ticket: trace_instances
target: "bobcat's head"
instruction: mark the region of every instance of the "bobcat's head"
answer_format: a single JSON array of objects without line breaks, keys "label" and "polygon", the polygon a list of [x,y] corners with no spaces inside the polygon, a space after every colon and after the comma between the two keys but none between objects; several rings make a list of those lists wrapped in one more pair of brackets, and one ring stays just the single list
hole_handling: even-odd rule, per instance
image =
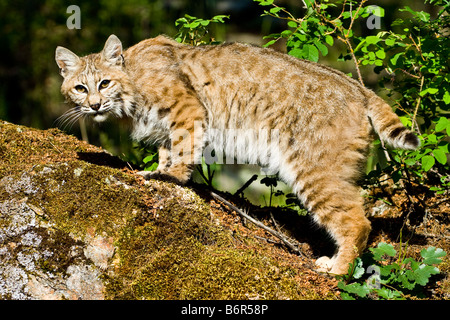
[{"label": "bobcat's head", "polygon": [[57,47],[55,58],[60,69],[60,73],[64,79],[61,88],[61,93],[75,106],[62,116],[64,121],[73,122],[84,115],[92,116],[95,121],[100,122],[106,120],[109,114],[119,117],[131,115],[134,104],[133,96],[134,88],[125,70],[124,61],[122,54],[122,45],[119,39],[115,35],[111,35],[107,40],[103,50],[99,53],[90,55],[83,57],[79,57],[68,49],[61,47]]}]

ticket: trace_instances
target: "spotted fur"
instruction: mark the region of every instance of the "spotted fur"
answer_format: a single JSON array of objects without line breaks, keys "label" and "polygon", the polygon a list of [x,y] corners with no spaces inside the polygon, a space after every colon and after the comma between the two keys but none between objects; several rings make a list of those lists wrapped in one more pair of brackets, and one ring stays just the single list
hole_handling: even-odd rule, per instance
[{"label": "spotted fur", "polygon": [[382,139],[395,148],[414,149],[420,144],[418,138],[403,126],[399,119],[382,99],[343,73],[322,65],[294,58],[270,49],[236,43],[213,46],[194,47],[180,44],[169,38],[161,36],[141,42],[123,52],[120,40],[113,34],[107,41],[102,52],[80,58],[66,48],[57,47],[56,60],[63,76],[62,92],[75,107],[67,116],[71,121],[80,115],[92,115],[96,121],[104,121],[109,115],[132,118],[132,138],[160,144],[160,163],[156,173],[147,173],[147,178],[161,176],[172,177],[182,184],[189,179],[194,163],[200,161],[204,150],[215,150],[215,161],[220,153],[227,157],[263,165],[286,181],[313,215],[318,223],[326,228],[335,240],[339,249],[333,258],[321,257],[317,262],[322,270],[338,274],[347,273],[348,264],[364,249],[371,228],[363,210],[356,182],[364,166],[374,130]]}]

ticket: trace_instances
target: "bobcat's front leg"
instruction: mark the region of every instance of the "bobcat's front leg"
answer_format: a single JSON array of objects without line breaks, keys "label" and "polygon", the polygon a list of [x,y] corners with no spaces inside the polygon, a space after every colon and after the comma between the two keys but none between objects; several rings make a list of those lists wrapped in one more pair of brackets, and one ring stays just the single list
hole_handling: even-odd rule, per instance
[{"label": "bobcat's front leg", "polygon": [[158,150],[158,166],[156,170],[157,171],[165,171],[170,165],[171,161],[170,154],[170,150],[168,149],[164,146],[160,146]]},{"label": "bobcat's front leg", "polygon": [[171,162],[170,155],[170,150],[165,147],[163,145],[159,147],[158,152],[158,167],[153,171],[139,171],[138,174],[142,176],[146,179],[157,179],[161,177],[161,175],[166,174]]},{"label": "bobcat's front leg", "polygon": [[153,179],[151,178],[173,181],[183,185],[189,180],[195,164],[201,163],[203,144],[203,137],[205,122],[205,112],[202,106],[198,104],[188,104],[183,107],[181,114],[178,112],[174,113],[179,117],[173,117],[170,126],[170,146],[168,149],[164,148],[160,148],[160,161],[157,170],[153,172],[143,174],[146,179]]},{"label": "bobcat's front leg", "polygon": [[195,165],[196,164],[200,163],[202,155],[203,145],[203,122],[198,118],[195,119],[187,123],[183,121],[180,123],[173,124],[174,129],[171,134],[170,162],[170,166],[167,167],[164,173],[176,179],[179,183],[184,184],[189,180]]},{"label": "bobcat's front leg", "polygon": [[[173,182],[180,184],[185,184],[189,180],[194,166],[189,156],[192,150],[186,151],[181,151],[182,156],[177,160],[177,147],[170,150],[163,147],[159,149],[159,163],[157,169],[153,171],[141,171],[137,173],[143,176],[146,180],[153,179],[163,180]],[[174,162],[172,162],[172,150],[174,151],[175,157]]]}]

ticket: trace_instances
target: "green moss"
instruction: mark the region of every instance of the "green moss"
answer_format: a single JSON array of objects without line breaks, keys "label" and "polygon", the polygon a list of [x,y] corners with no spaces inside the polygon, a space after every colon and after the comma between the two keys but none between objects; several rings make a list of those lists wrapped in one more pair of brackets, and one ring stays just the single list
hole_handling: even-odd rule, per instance
[{"label": "green moss", "polygon": [[235,239],[231,231],[217,224],[211,216],[211,208],[194,191],[172,184],[159,181],[150,181],[147,186],[139,185],[133,176],[116,169],[101,165],[110,163],[111,157],[92,147],[63,134],[59,130],[41,131],[0,122],[0,182],[0,189],[10,191],[0,192],[0,202],[13,198],[25,200],[46,227],[37,229],[42,237],[42,248],[46,248],[53,255],[43,256],[38,262],[39,269],[45,273],[63,274],[68,267],[81,261],[89,263],[84,253],[90,239],[99,235],[105,238],[112,239],[116,250],[102,277],[105,287],[105,298],[112,299],[297,299],[322,298],[313,289],[309,290],[299,286],[300,271],[287,264],[283,266],[260,250],[264,245],[243,243]]},{"label": "green moss", "polygon": [[203,203],[203,209],[195,211],[185,210],[187,204],[174,200],[165,206],[156,217],[138,225],[130,225],[125,229],[117,243],[120,262],[115,271],[115,276],[106,277],[107,298],[112,299],[275,299],[319,298],[316,292],[300,291],[293,275],[298,274],[298,270],[277,266],[277,262],[251,249],[236,248],[235,240],[230,233],[211,222],[208,206]]},{"label": "green moss", "polygon": [[[126,188],[126,181],[131,180],[118,170],[106,168],[78,161],[49,166],[38,166],[34,168],[33,182],[40,189],[32,199],[32,203],[43,208],[45,213],[62,230],[83,238],[90,228],[99,234],[105,233],[114,237],[117,231],[122,227],[126,220],[136,215],[143,204],[136,189]],[[118,182],[113,184],[114,180]]]},{"label": "green moss", "polygon": [[52,254],[50,255],[41,257],[37,262],[40,270],[52,273],[66,273],[68,267],[73,264],[79,262],[83,259],[83,251],[85,244],[81,241],[75,240],[65,233],[57,229],[51,230],[44,228],[39,228],[35,230],[42,237],[42,241],[40,245],[40,251],[46,251]]}]

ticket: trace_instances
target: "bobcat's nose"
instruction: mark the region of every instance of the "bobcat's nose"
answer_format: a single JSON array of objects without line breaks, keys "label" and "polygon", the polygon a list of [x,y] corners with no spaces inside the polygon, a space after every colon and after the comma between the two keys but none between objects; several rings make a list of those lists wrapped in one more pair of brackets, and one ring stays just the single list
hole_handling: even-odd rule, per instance
[{"label": "bobcat's nose", "polygon": [[94,111],[98,111],[99,110],[101,105],[99,104],[101,103],[98,103],[90,105],[90,108],[94,110]]}]

